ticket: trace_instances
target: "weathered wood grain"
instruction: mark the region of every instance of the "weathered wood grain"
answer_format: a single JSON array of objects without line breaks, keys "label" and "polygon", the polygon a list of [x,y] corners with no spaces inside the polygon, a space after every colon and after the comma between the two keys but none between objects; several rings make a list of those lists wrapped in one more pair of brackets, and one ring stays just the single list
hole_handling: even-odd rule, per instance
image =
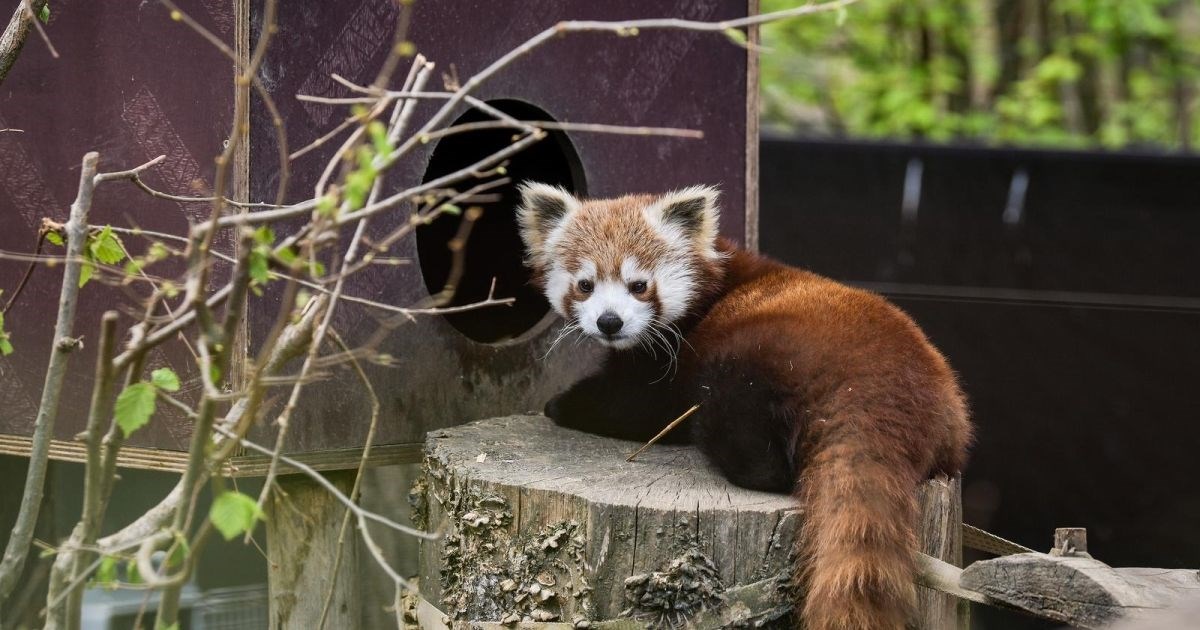
[{"label": "weathered wood grain", "polygon": [[1200,574],[1196,570],[1136,568],[1113,568],[1093,558],[1080,556],[1055,556],[1037,553],[1024,553],[974,563],[963,571],[960,580],[961,586],[1036,615],[1083,628],[1099,628],[1118,620],[1151,617],[1184,601],[1200,599]]},{"label": "weathered wood grain", "polygon": [[[955,566],[962,565],[961,506],[960,479],[941,477],[932,480],[920,487],[918,493],[921,509],[921,520],[918,529],[922,553]],[[926,587],[918,589],[918,619],[922,620],[921,630],[950,630],[969,627],[969,603],[954,596]]]},{"label": "weathered wood grain", "polygon": [[[351,628],[359,626],[362,601],[359,580],[359,537],[352,529],[347,534],[339,563],[335,562],[338,552],[338,535],[346,508],[325,489],[306,476],[291,475],[279,477],[279,491],[271,494],[266,524],[268,552],[270,626],[272,630],[310,629],[320,618],[331,587],[333,591],[325,628]],[[349,494],[354,478],[354,471],[329,473],[329,480],[343,492]]]},{"label": "weathered wood grain", "polygon": [[[715,627],[737,621],[789,622],[792,554],[802,510],[790,496],[751,491],[731,485],[692,446],[656,445],[630,463],[624,458],[640,445],[563,429],[541,416],[509,416],[432,432],[426,441],[425,476],[418,488],[417,510],[428,529],[445,532],[441,539],[422,545],[420,582],[423,597],[454,622],[548,622],[591,625],[605,619],[632,618],[646,624],[693,622],[697,627]],[[923,491],[923,548],[943,561],[960,561],[958,483],[941,479]],[[942,625],[918,624],[923,628],[956,628],[957,608],[935,596],[922,607]]]}]

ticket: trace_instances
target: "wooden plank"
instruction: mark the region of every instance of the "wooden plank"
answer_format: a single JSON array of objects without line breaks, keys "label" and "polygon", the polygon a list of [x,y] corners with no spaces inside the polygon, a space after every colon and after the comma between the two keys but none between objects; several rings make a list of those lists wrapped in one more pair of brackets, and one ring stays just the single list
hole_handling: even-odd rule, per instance
[{"label": "wooden plank", "polygon": [[[123,446],[118,457],[118,467],[160,471],[181,472],[187,467],[187,452],[129,446]],[[362,451],[359,447],[307,453],[287,453],[292,457],[320,471],[357,469]],[[403,443],[373,446],[368,461],[369,466],[419,463],[421,459],[421,444]],[[229,477],[252,477],[265,475],[269,462],[265,456],[256,454],[231,457],[222,467],[222,475]],[[62,440],[51,440],[50,458],[57,461],[86,462],[85,445],[81,442]],[[0,454],[29,457],[31,437],[0,434]],[[284,472],[295,472],[291,467],[281,463],[280,470]]]},{"label": "wooden plank", "polygon": [[[760,108],[760,65],[759,61],[760,27],[753,26],[748,29],[746,52],[747,58],[746,102],[745,196],[745,235],[744,246],[747,250],[757,252],[759,248],[759,174]],[[760,13],[759,0],[747,0],[747,15],[755,15]]]},{"label": "wooden plank", "polygon": [[963,571],[960,581],[962,587],[1039,616],[1083,628],[1099,628],[1123,618],[1141,618],[1155,615],[1184,601],[1200,599],[1200,576],[1196,570],[1143,568],[1113,568],[1091,557],[1026,553],[973,563]]},{"label": "wooden plank", "polygon": [[[362,604],[359,576],[360,539],[351,529],[339,554],[338,536],[346,508],[325,489],[307,476],[290,475],[279,477],[279,492],[272,492],[266,524],[270,601],[270,626],[272,630],[309,629],[321,618],[328,594],[332,591],[325,628],[358,628]],[[349,494],[355,478],[354,472],[338,472],[329,474],[329,480],[343,492]]]},{"label": "wooden plank", "polygon": [[[288,456],[319,471],[352,470],[357,469],[362,455],[362,448],[350,448],[304,453],[287,453]],[[413,464],[421,462],[421,445],[401,443],[372,446],[367,463],[370,467],[404,464]],[[257,454],[230,457],[221,471],[225,476],[240,477],[265,476],[270,461],[268,457]],[[296,472],[291,467],[281,462],[278,469],[285,472]]]}]

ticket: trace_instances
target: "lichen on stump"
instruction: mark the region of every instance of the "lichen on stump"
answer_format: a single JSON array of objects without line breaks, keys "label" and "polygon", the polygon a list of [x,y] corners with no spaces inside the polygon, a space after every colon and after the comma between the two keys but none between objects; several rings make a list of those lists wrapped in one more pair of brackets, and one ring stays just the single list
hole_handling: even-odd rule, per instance
[{"label": "lichen on stump", "polygon": [[794,537],[803,511],[790,496],[745,490],[727,482],[693,447],[657,444],[632,463],[624,460],[639,445],[560,428],[540,415],[494,418],[428,434],[423,477],[413,492],[414,510],[430,530],[443,532],[442,538],[422,544],[420,581],[423,599],[445,613],[442,622],[559,622],[586,628],[600,621],[624,618],[638,625],[657,627],[791,624],[790,570]]}]

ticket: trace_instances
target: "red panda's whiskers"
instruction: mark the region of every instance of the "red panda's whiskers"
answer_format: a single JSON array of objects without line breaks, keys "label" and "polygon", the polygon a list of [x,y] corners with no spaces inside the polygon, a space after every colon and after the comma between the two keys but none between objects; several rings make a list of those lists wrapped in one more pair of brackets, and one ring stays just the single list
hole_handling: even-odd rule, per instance
[{"label": "red panda's whiskers", "polygon": [[634,340],[638,343],[639,347],[648,352],[652,358],[657,359],[657,355],[655,347],[651,340],[646,338],[645,334],[636,336]]},{"label": "red panda's whiskers", "polygon": [[581,327],[576,320],[572,319],[567,321],[566,323],[552,342],[547,350],[542,356],[540,360],[544,361],[550,355],[560,342],[561,342],[569,335],[580,331]]},{"label": "red panda's whiskers", "polygon": [[[649,333],[649,339],[653,345],[660,344],[667,353],[668,361],[663,374],[655,382],[661,381],[669,376],[673,379],[678,370],[678,363],[679,339],[683,339],[675,331],[668,327],[669,323],[655,316],[645,330]],[[664,331],[670,332],[676,336],[676,342],[672,343]]]}]

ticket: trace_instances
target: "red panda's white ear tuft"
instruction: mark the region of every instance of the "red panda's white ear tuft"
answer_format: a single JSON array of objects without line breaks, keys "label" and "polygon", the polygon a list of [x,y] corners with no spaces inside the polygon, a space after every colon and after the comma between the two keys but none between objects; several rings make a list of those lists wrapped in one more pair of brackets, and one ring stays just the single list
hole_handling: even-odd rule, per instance
[{"label": "red panda's white ear tuft", "polygon": [[518,189],[521,195],[521,203],[517,210],[517,218],[521,235],[526,247],[528,261],[538,267],[543,266],[553,231],[572,213],[580,206],[579,201],[569,192],[562,188],[541,183],[525,182],[520,185]]},{"label": "red panda's white ear tuft", "polygon": [[693,186],[688,188],[665,194],[648,207],[645,211],[648,219],[661,225],[673,232],[677,230],[690,241],[692,245],[701,249],[706,256],[712,258],[718,256],[715,247],[716,240],[719,233],[719,208],[718,203],[719,191],[713,186]]}]

